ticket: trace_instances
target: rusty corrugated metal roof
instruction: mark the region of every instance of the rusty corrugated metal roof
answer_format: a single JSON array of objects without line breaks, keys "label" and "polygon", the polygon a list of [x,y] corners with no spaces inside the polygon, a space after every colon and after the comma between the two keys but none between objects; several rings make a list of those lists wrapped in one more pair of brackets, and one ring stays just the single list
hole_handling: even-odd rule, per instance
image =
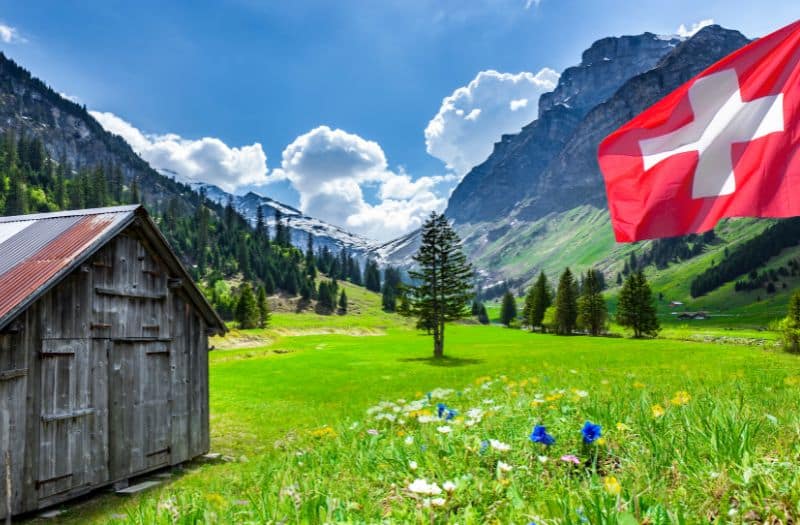
[{"label": "rusty corrugated metal roof", "polygon": [[74,263],[88,252],[93,252],[133,221],[139,205],[7,217],[0,217],[0,328],[23,308],[32,302],[52,282],[71,270]]}]

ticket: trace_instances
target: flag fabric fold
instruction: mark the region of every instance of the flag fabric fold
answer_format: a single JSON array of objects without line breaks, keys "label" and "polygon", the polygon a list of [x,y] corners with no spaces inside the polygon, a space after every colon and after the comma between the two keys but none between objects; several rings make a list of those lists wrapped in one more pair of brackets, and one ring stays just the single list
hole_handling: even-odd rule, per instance
[{"label": "flag fabric fold", "polygon": [[598,161],[604,177],[612,223],[617,241],[627,242],[697,233],[712,229],[721,219],[731,217],[788,217],[800,215],[800,25],[798,21],[746,46],[717,62],[607,137],[599,146]]}]

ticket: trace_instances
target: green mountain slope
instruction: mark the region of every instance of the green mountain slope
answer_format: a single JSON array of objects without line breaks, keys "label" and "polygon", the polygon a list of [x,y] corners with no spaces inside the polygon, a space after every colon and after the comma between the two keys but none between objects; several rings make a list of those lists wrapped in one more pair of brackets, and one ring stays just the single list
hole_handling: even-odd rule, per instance
[{"label": "green mountain slope", "polygon": [[[551,214],[538,220],[529,222],[517,221],[507,225],[500,223],[477,223],[458,228],[474,264],[481,269],[487,282],[508,282],[512,289],[520,293],[530,286],[540,271],[544,271],[553,283],[566,266],[577,272],[583,272],[592,266],[604,274],[609,287],[607,293],[613,311],[615,304],[617,275],[623,271],[632,253],[639,260],[646,258],[655,245],[651,240],[628,245],[615,243],[607,210],[584,205],[565,212]],[[767,292],[767,282],[760,288],[747,291],[735,291],[735,282],[748,276],[740,275],[715,290],[696,298],[691,297],[690,289],[692,280],[708,268],[719,263],[744,243],[760,235],[776,221],[741,218],[724,221],[715,229],[716,239],[703,245],[701,254],[671,262],[661,269],[651,262],[643,268],[659,301],[659,310],[665,315],[681,311],[707,311],[716,317],[731,316],[731,320],[755,326],[766,325],[769,320],[783,316],[790,293],[800,284],[800,276],[778,274],[781,268],[788,269],[790,261],[800,259],[800,247],[789,247],[757,268],[759,273],[774,271],[779,276],[773,283],[774,293]],[[684,303],[671,308],[672,301]]]}]

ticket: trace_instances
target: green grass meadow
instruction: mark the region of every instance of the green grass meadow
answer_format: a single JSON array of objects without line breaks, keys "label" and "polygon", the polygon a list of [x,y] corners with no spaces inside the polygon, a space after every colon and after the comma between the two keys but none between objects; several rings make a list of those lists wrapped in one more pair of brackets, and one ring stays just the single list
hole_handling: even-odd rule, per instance
[{"label": "green grass meadow", "polygon": [[[159,487],[131,498],[102,493],[65,506],[64,523],[566,523],[790,523],[800,515],[800,361],[771,347],[661,339],[557,337],[492,326],[465,324],[448,327],[445,360],[431,360],[431,340],[402,318],[380,312],[378,297],[348,286],[353,312],[345,316],[320,316],[308,313],[274,313],[270,329],[229,334],[210,355],[212,451],[224,454],[224,460],[192,462]],[[532,442],[528,435],[540,423],[556,440],[552,446]],[[587,420],[602,427],[601,437],[584,444],[581,429]],[[742,330],[744,338],[760,332]]]}]

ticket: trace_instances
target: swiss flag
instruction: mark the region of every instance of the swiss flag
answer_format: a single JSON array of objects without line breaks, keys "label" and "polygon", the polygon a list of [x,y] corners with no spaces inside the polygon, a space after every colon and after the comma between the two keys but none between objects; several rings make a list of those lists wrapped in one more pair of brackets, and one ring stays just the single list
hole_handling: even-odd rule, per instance
[{"label": "swiss flag", "polygon": [[720,219],[728,217],[787,217],[800,215],[800,25],[798,21],[750,44],[716,63],[607,137],[599,146],[599,164],[605,179],[610,212],[617,242],[627,242],[702,232],[713,228]]}]

